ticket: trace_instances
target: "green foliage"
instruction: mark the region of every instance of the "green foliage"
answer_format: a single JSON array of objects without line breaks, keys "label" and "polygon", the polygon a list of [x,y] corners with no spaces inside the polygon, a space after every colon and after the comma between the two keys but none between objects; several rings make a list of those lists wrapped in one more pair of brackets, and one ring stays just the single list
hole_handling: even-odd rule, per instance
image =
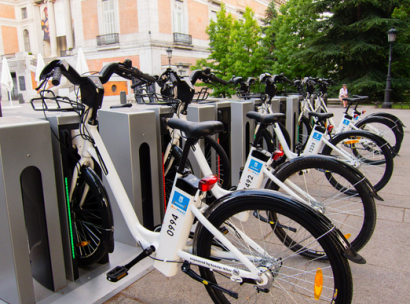
[{"label": "green foliage", "polygon": [[[231,14],[227,14],[224,4],[221,4],[221,9],[217,16],[217,21],[211,21],[207,31],[210,40],[209,47],[211,53],[206,60],[204,59],[198,60],[192,69],[202,68],[206,66],[211,68],[215,75],[225,80],[229,80],[234,76],[241,76],[244,78],[257,76],[265,71],[267,64],[268,48],[264,45],[262,35],[262,30],[255,19],[253,11],[247,7],[243,15],[243,20],[235,20]],[[231,95],[236,91],[230,86],[218,86],[214,88],[213,96],[219,96]]]},{"label": "green foliage", "polygon": [[[305,76],[331,77],[340,83],[347,83],[351,93],[369,95],[374,100],[383,100],[387,73],[389,46],[387,39],[387,31],[394,26],[398,32],[397,42],[393,45],[392,84],[393,91],[392,96],[393,101],[399,101],[403,99],[410,88],[410,59],[408,55],[410,48],[410,0],[352,0],[346,1],[324,0],[289,0],[281,9],[282,14],[271,25],[271,29],[275,34],[274,54],[277,60],[273,67],[273,73],[284,72],[288,77]],[[340,88],[334,88],[335,93]]]},{"label": "green foliage", "polygon": [[289,0],[286,4],[281,6],[278,18],[272,21],[270,29],[267,31],[275,33],[276,38],[272,47],[275,61],[269,71],[274,74],[284,73],[289,79],[316,74],[315,67],[308,61],[304,60],[297,54],[306,48],[306,43],[312,38],[313,34],[312,27],[316,19],[319,17],[318,14],[309,14],[306,8],[312,4],[313,0]]}]

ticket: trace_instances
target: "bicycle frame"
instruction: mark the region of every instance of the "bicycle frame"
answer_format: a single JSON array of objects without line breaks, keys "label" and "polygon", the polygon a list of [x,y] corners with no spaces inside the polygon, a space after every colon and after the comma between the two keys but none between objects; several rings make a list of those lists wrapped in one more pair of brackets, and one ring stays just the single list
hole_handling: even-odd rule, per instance
[{"label": "bicycle frame", "polygon": [[[228,273],[233,277],[248,278],[259,282],[261,273],[252,263],[252,258],[244,255],[233,245],[204,217],[199,209],[202,205],[201,193],[198,189],[194,195],[185,192],[174,185],[171,196],[170,205],[166,212],[161,232],[153,232],[143,227],[137,217],[107,150],[99,133],[97,125],[88,124],[86,128],[88,135],[93,138],[94,144],[79,136],[77,142],[82,159],[77,164],[93,166],[91,159],[99,163],[121,211],[127,226],[137,243],[143,248],[153,246],[157,249],[154,267],[167,276],[172,276],[176,274],[178,267],[178,263],[166,263],[177,260],[187,260],[193,264]],[[249,271],[228,266],[190,254],[191,249],[187,244],[188,237],[195,217],[207,229],[218,238],[220,242],[230,250],[229,257],[237,259],[247,266]],[[264,256],[269,256],[263,249],[243,234],[254,249]],[[78,165],[74,173],[70,195],[78,177]],[[85,107],[87,115],[85,121],[88,122],[91,115],[92,109]],[[186,204],[181,207],[180,202],[172,200],[179,195]],[[219,252],[215,257],[226,258],[228,253]],[[182,178],[181,174],[177,173],[175,180]],[[174,222],[180,218],[177,226]]]}]

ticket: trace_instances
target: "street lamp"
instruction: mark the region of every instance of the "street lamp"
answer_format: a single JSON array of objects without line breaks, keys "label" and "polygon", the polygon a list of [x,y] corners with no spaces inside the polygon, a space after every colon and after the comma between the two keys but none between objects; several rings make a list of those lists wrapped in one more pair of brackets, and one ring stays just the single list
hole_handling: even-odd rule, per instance
[{"label": "street lamp", "polygon": [[167,57],[169,61],[169,67],[171,67],[171,63],[172,53],[173,52],[171,48],[169,48],[165,51],[167,52]]},{"label": "street lamp", "polygon": [[389,56],[388,72],[386,81],[386,85],[385,96],[384,101],[382,105],[382,108],[391,108],[392,106],[392,102],[390,102],[391,86],[391,68],[392,50],[392,46],[396,39],[397,33],[396,29],[392,28],[388,31],[388,41],[390,45]]}]

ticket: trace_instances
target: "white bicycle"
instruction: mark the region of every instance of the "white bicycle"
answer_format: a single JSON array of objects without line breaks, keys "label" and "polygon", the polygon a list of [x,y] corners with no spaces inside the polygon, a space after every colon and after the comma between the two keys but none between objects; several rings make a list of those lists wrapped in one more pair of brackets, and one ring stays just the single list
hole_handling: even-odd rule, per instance
[{"label": "white bicycle", "polygon": [[[329,217],[345,235],[357,252],[371,239],[376,223],[376,208],[373,197],[378,197],[369,181],[357,170],[336,159],[317,155],[306,157],[301,157],[282,165],[280,168],[273,169],[274,165],[281,154],[277,151],[273,153],[263,150],[260,144],[263,136],[269,127],[275,122],[279,122],[284,116],[283,114],[273,114],[267,115],[251,112],[247,114],[259,124],[239,183],[234,189],[240,190],[253,188],[258,189],[267,188],[281,191],[310,206]],[[180,120],[181,125],[189,125],[186,115],[187,109],[192,97],[192,87],[188,84],[195,84],[198,79],[207,82],[227,83],[210,73],[209,69],[192,71],[189,80],[180,79],[174,70],[169,69],[159,77],[162,91],[172,92],[172,97],[177,96],[181,97],[173,117]],[[206,136],[204,153],[198,143],[191,150],[203,176],[208,176],[217,172],[218,183],[211,191],[215,198],[219,198],[231,192],[223,190],[223,182],[229,179],[224,170],[227,166],[223,164],[227,158],[224,151],[216,142],[212,147],[215,155],[211,155],[212,162],[208,156],[209,151],[206,145]],[[168,127],[171,135],[171,139],[164,154],[166,192],[170,193],[173,183],[168,176],[170,167],[178,164],[182,154],[182,150],[179,145],[184,136],[179,130]],[[319,256],[322,254],[318,251],[309,255]],[[290,238],[290,233],[286,233],[287,237]],[[173,89],[177,90],[175,95]],[[171,86],[172,90],[168,90]]]},{"label": "white bicycle", "polygon": [[[98,131],[97,112],[103,102],[104,88],[102,84],[108,81],[113,72],[127,79],[134,77],[153,79],[133,67],[130,60],[105,66],[100,74],[82,77],[64,61],[54,60],[45,67],[40,77],[44,84],[51,76],[53,84],[57,85],[62,74],[81,90],[83,109],[79,131],[83,142],[78,169],[74,174],[69,193],[70,205],[75,204],[70,199],[77,190],[79,178],[86,172],[92,172],[92,163],[98,163],[115,197],[127,225],[138,244],[143,248],[143,252],[127,265],[117,267],[107,274],[109,281],[116,281],[127,275],[127,270],[144,258],[149,256],[155,260],[154,267],[167,276],[175,275],[179,266],[192,278],[202,283],[215,303],[227,303],[231,300],[242,302],[255,301],[293,303],[352,303],[352,279],[346,257],[363,263],[363,258],[356,254],[339,230],[325,217],[313,209],[290,198],[271,191],[255,190],[237,191],[223,197],[209,208],[203,202],[203,198],[217,181],[216,177],[207,177],[200,180],[184,170],[188,152],[198,139],[222,131],[223,127],[220,122],[188,123],[170,118],[168,125],[181,130],[187,138],[161,231],[155,232],[146,229],[140,224]],[[300,256],[307,250],[321,250],[329,260],[307,259]],[[276,228],[280,225],[285,234],[288,230],[283,227],[292,227],[293,232],[291,244],[277,237]],[[100,182],[86,179],[82,197],[86,197],[93,185],[104,193],[104,188]],[[89,240],[81,240],[82,234],[73,228],[73,251],[77,246],[86,247]],[[113,227],[104,227],[102,223],[94,228],[100,232],[112,231]],[[190,269],[190,264],[199,266],[200,275]],[[104,210],[106,201],[98,201],[99,206]],[[83,208],[86,201],[80,200],[78,208]],[[194,228],[193,239],[189,238]]]}]

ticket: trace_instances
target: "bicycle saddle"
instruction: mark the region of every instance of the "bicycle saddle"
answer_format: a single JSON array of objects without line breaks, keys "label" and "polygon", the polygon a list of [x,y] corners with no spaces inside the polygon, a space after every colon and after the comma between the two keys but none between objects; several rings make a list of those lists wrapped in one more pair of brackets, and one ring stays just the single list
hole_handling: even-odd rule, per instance
[{"label": "bicycle saddle", "polygon": [[332,113],[322,113],[312,112],[308,112],[309,117],[313,116],[318,118],[319,121],[322,121],[329,118],[333,117],[335,115]]},{"label": "bicycle saddle", "polygon": [[260,123],[263,124],[270,124],[278,122],[284,120],[286,117],[286,115],[282,113],[266,114],[259,113],[257,112],[251,111],[246,114],[246,116],[249,118],[254,119]]},{"label": "bicycle saddle", "polygon": [[186,121],[178,119],[169,119],[168,124],[169,128],[178,129],[184,132],[186,137],[192,139],[198,139],[207,136],[213,135],[220,132],[224,131],[224,128],[222,122],[216,121],[194,122]]}]

